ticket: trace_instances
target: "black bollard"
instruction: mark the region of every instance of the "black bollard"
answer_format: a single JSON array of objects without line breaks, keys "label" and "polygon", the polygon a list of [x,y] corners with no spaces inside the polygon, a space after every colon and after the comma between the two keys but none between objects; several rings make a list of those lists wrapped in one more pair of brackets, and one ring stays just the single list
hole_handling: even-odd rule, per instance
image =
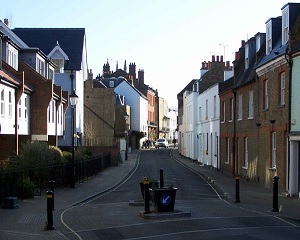
[{"label": "black bollard", "polygon": [[272,212],[279,212],[278,203],[278,182],[279,178],[278,176],[274,176],[273,179],[273,207]]},{"label": "black bollard", "polygon": [[238,176],[235,177],[236,183],[236,194],[235,203],[240,203],[240,183],[239,185],[240,177]]},{"label": "black bollard", "polygon": [[160,188],[164,188],[164,172],[163,174],[164,170],[165,169],[161,169],[159,170],[160,172]]},{"label": "black bollard", "polygon": [[47,230],[53,230],[56,228],[53,225],[53,192],[50,190],[49,190],[46,192],[47,196]]},{"label": "black bollard", "polygon": [[144,200],[145,212],[143,213],[148,214],[152,213],[150,211],[150,199],[149,184],[149,179],[146,177],[144,177]]},{"label": "black bollard", "polygon": [[54,187],[55,181],[53,180],[51,180],[49,181],[50,185],[50,189],[53,193],[53,210],[55,210],[54,201],[55,198],[54,193]]}]

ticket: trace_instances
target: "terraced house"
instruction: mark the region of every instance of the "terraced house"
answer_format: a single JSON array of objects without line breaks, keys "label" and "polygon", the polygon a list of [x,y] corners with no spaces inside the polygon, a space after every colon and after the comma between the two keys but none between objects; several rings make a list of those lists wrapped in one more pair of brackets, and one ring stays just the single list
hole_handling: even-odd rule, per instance
[{"label": "terraced house", "polygon": [[64,121],[65,115],[68,105],[68,92],[62,90],[60,86],[54,84],[54,71],[55,65],[38,49],[29,47],[16,35],[12,32],[6,24],[0,21],[0,89],[1,102],[0,109],[1,114],[0,119],[0,144],[1,160],[5,160],[9,155],[18,154],[22,143],[35,140],[44,141],[54,146],[58,146],[58,138],[63,136],[65,126]]},{"label": "terraced house", "polygon": [[[202,85],[201,80],[194,80],[178,95],[180,140],[179,149],[180,153],[205,165],[211,166],[233,176],[237,176],[263,185],[267,188],[272,188],[275,177],[279,177],[279,186],[281,191],[285,192],[290,196],[300,193],[300,155],[299,151],[300,131],[299,97],[300,91],[299,79],[300,73],[300,3],[288,3],[281,8],[281,16],[269,18],[266,22],[266,33],[258,33],[246,41],[242,41],[241,48],[236,52],[233,64],[233,77],[225,81],[220,81],[216,100],[211,99],[216,95],[212,92],[208,95],[207,100],[203,99],[196,104],[197,90]],[[217,128],[213,121],[219,119],[220,133],[219,146],[217,140]],[[211,121],[209,131],[204,130],[204,121]],[[197,118],[201,119],[196,130]],[[209,104],[219,101],[219,104]],[[209,87],[213,90],[213,84]],[[218,109],[214,110],[216,105]]]},{"label": "terraced house", "polygon": [[[274,176],[279,177],[279,184],[281,191],[285,191],[292,195],[299,192],[299,167],[298,140],[296,127],[297,111],[299,104],[293,94],[297,93],[297,77],[292,77],[297,68],[292,63],[293,58],[297,56],[297,50],[299,46],[299,37],[297,33],[299,28],[300,4],[289,3],[282,7],[282,16],[271,18],[266,21],[266,33],[258,33],[241,46],[234,62],[234,78],[232,86],[220,93],[221,103],[221,112],[224,112],[224,120],[221,124],[221,154],[222,158],[221,168],[225,171],[262,184],[267,188],[272,188]],[[290,117],[293,113],[295,118]]]}]

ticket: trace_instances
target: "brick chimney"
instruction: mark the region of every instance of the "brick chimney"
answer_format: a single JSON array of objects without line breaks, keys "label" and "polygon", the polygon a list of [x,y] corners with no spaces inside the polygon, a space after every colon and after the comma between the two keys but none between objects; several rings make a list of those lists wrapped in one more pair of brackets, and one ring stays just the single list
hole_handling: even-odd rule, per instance
[{"label": "brick chimney", "polygon": [[6,19],[5,17],[4,22],[7,27],[11,27],[9,26],[10,24],[9,19],[7,17]]},{"label": "brick chimney", "polygon": [[135,63],[130,63],[129,66],[129,78],[133,80],[136,80],[136,67]]},{"label": "brick chimney", "polygon": [[92,69],[89,69],[88,74],[88,80],[93,80],[93,76]]},{"label": "brick chimney", "polygon": [[139,69],[138,73],[138,77],[139,83],[145,84],[144,83],[144,70],[143,69]]},{"label": "brick chimney", "polygon": [[106,73],[110,73],[110,66],[108,62],[107,63],[103,65],[103,74]]}]

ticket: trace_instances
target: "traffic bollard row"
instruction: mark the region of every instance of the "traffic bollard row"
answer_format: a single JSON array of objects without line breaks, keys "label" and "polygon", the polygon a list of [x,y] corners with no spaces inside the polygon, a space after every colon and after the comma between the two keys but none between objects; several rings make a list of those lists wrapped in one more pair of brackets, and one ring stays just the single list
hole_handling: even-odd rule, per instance
[{"label": "traffic bollard row", "polygon": [[146,177],[144,177],[144,203],[145,209],[144,213],[146,214],[150,214],[151,213],[150,210],[150,199],[149,184],[149,179]]},{"label": "traffic bollard row", "polygon": [[47,230],[54,230],[55,228],[53,224],[53,219],[54,197],[53,191],[49,190],[46,192],[47,196]]}]

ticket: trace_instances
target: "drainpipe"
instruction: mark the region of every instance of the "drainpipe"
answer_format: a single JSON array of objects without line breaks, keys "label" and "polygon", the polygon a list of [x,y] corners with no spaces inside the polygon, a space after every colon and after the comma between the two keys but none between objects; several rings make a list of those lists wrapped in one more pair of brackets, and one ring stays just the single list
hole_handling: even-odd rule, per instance
[{"label": "drainpipe", "polygon": [[[289,107],[288,122],[288,126],[287,133],[290,134],[291,128],[291,100],[292,78],[292,72],[293,60],[291,60],[291,54],[289,51],[289,47],[287,46],[285,53],[285,59],[288,65],[289,71],[289,97],[288,101]],[[288,184],[288,189],[289,191],[290,181],[290,161],[291,163],[290,156],[290,142],[288,139],[288,149],[287,154],[288,166],[288,174],[287,178]]]},{"label": "drainpipe", "polygon": [[234,108],[233,114],[234,112],[233,121],[233,167],[232,172],[234,177],[237,176],[237,169],[236,164],[237,166],[236,155],[236,90],[233,90],[234,98],[234,105],[233,110]]}]

